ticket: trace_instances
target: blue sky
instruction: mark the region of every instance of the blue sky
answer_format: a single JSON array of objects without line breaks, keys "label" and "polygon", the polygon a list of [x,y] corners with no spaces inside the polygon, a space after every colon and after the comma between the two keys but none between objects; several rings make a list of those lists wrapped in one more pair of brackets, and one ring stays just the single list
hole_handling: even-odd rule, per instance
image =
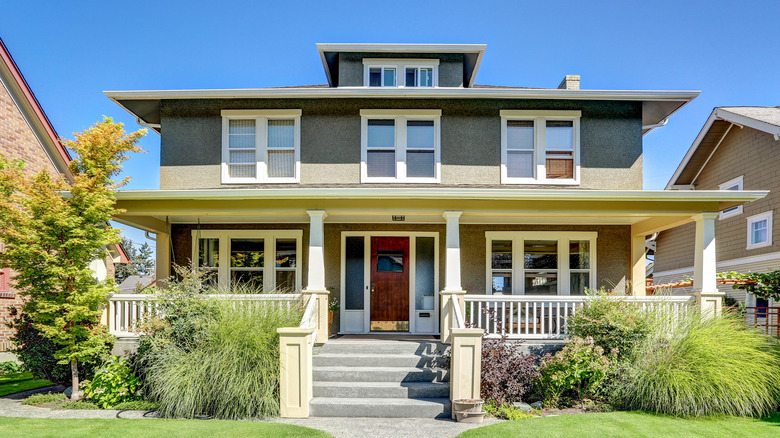
[{"label": "blue sky", "polygon": [[[125,123],[128,130],[138,129],[134,119],[104,96],[103,90],[136,89],[243,88],[325,83],[325,77],[314,43],[323,42],[480,43],[488,44],[476,83],[555,88],[565,74],[581,74],[583,89],[702,90],[701,95],[670,119],[669,125],[644,136],[644,189],[662,189],[715,105],[780,105],[780,88],[776,79],[780,68],[780,1],[623,1],[601,2],[460,1],[394,2],[338,1],[319,2],[199,1],[133,1],[25,2],[0,0],[0,34],[59,134],[69,138],[105,115]],[[141,143],[148,153],[133,156],[124,169],[133,179],[128,188],[158,188],[159,173],[159,136],[151,132]],[[142,239],[142,233],[128,232],[132,239]]]}]

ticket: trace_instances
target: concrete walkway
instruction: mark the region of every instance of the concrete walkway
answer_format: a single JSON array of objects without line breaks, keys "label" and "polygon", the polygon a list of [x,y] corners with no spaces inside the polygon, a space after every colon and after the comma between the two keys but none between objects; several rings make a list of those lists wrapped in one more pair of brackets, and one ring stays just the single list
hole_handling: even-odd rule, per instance
[{"label": "concrete walkway", "polygon": [[[402,418],[352,418],[324,417],[322,418],[288,419],[276,419],[271,421],[286,424],[296,425],[324,431],[338,438],[360,437],[391,438],[406,437],[420,437],[443,438],[455,437],[466,430],[503,421],[489,418],[482,424],[466,424],[444,419]],[[132,419],[155,418],[155,414],[144,411],[90,410],[58,410],[24,405],[20,402],[31,394],[62,390],[62,387],[50,387],[20,393],[0,398],[0,417],[11,417],[66,419],[92,418],[107,419],[119,418]]]}]

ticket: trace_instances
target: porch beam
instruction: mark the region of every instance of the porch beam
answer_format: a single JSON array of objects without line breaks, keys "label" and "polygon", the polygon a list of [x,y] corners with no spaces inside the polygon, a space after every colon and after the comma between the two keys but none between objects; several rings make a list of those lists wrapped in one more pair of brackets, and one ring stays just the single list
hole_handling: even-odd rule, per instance
[{"label": "porch beam", "polygon": [[324,253],[323,249],[324,241],[324,219],[327,215],[324,210],[306,210],[310,218],[309,241],[309,248],[308,271],[306,291],[326,291],[325,284],[325,276]]},{"label": "porch beam", "polygon": [[119,215],[112,218],[116,222],[136,228],[155,233],[161,233],[165,231],[166,227],[165,221],[163,221],[154,217],[146,216],[135,216]]},{"label": "porch beam", "polygon": [[667,216],[655,217],[641,221],[631,226],[631,232],[632,236],[639,235],[645,236],[680,226],[693,221],[692,217],[688,215],[684,216]]}]

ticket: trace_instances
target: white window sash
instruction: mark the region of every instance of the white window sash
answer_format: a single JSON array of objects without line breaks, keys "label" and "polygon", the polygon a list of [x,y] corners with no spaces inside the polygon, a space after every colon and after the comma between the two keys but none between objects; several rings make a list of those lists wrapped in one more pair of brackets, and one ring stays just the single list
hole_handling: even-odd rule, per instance
[{"label": "white window sash", "polygon": [[[388,87],[403,88],[408,86],[405,84],[406,68],[412,68],[418,69],[418,77],[420,68],[433,68],[433,88],[438,87],[438,69],[440,61],[437,59],[404,59],[382,58],[365,58],[363,61],[364,68],[363,79],[363,87],[370,87],[370,69],[375,68],[379,68],[383,69],[380,87],[371,87],[374,88],[384,88]],[[384,85],[384,68],[394,68],[396,71],[396,81],[395,85]],[[432,87],[423,87],[427,89]],[[416,85],[408,87],[416,87]]]},{"label": "white window sash", "polygon": [[[222,118],[222,148],[221,183],[226,184],[286,183],[300,183],[300,160],[301,138],[300,134],[301,116],[302,110],[224,110],[221,112]],[[255,146],[256,172],[254,178],[246,177],[230,177],[230,166],[234,164],[229,161],[230,150],[237,150],[229,148],[229,120],[255,120]],[[268,120],[294,120],[294,146],[290,148],[268,148]],[[269,177],[268,170],[268,160],[269,150],[274,151],[294,150],[294,177]]]},{"label": "white window sash", "polygon": [[[440,126],[441,110],[409,110],[405,111],[393,110],[361,110],[361,183],[439,183],[441,179],[440,136]],[[369,150],[383,151],[389,148],[369,148],[367,140],[368,121],[374,119],[393,119],[395,123],[395,145],[396,177],[368,177],[367,157]],[[406,129],[408,120],[422,120],[433,121],[434,137],[434,177],[407,177],[406,157],[407,153],[407,134]],[[431,151],[430,149],[408,148],[412,151],[417,150]]]},{"label": "white window sash", "polygon": [[[502,184],[509,184],[580,185],[580,125],[581,111],[546,111],[524,110],[501,110],[501,158],[500,175]],[[555,120],[566,121],[572,121],[573,127],[573,143],[571,151],[571,158],[573,162],[573,179],[547,179],[546,162],[547,157],[546,144],[546,122]],[[508,172],[508,144],[507,121],[534,121],[534,153],[535,165],[533,177],[509,177]]]},{"label": "white window sash", "polygon": [[[486,294],[492,294],[492,242],[496,240],[512,240],[512,295],[525,295],[525,274],[543,271],[548,272],[556,271],[558,280],[558,288],[557,295],[564,296],[571,296],[571,273],[582,272],[587,272],[589,275],[587,288],[596,289],[597,257],[597,243],[598,233],[587,231],[578,232],[556,231],[489,231],[485,232],[486,240]],[[524,262],[524,244],[525,240],[540,240],[557,241],[557,252],[558,264],[557,269],[525,269]],[[571,241],[589,241],[589,269],[570,269],[569,248]]]},{"label": "white window sash", "polygon": [[[773,211],[769,211],[763,213],[751,216],[747,218],[747,249],[749,250],[759,248],[772,246],[773,218]],[[753,224],[758,223],[766,219],[766,225],[767,241],[753,243]]]},{"label": "white window sash", "polygon": [[[224,229],[218,230],[198,230],[191,230],[192,246],[192,258],[194,266],[198,268],[199,258],[199,250],[198,239],[219,239],[219,257],[217,269],[219,289],[229,290],[231,278],[231,271],[235,270],[263,272],[263,291],[268,292],[274,291],[276,287],[276,271],[295,271],[295,290],[302,290],[302,238],[303,234],[302,230],[228,230]],[[264,239],[264,266],[260,268],[230,268],[230,245],[232,239]],[[296,239],[296,268],[279,268],[275,267],[276,243],[277,239]]]},{"label": "white window sash", "polygon": [[[735,187],[737,191],[738,190],[744,190],[744,184],[743,176],[738,177],[719,185],[719,190],[734,190]],[[739,215],[743,213],[743,205],[738,206],[734,207],[721,211],[719,215],[719,220],[722,220],[731,217]]]}]

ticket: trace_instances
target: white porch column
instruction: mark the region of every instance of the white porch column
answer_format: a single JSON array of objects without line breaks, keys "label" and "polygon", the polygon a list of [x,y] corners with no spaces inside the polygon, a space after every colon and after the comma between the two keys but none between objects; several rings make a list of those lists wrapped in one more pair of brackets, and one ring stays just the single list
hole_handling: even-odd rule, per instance
[{"label": "white porch column", "polygon": [[157,231],[155,240],[156,244],[156,254],[155,279],[158,281],[164,280],[170,277],[171,273],[171,247],[170,234]]},{"label": "white porch column", "polygon": [[724,294],[718,291],[716,275],[717,270],[716,257],[715,221],[719,214],[716,212],[694,215],[695,225],[695,247],[694,264],[693,293],[701,309],[703,315],[720,314]]},{"label": "white porch column", "polygon": [[634,296],[646,296],[646,236],[642,234],[638,235],[633,235],[631,239],[632,265],[631,290],[630,293]]},{"label": "white porch column", "polygon": [[306,210],[310,218],[309,243],[308,254],[308,275],[307,284],[304,290],[313,291],[325,291],[325,277],[324,254],[323,250],[324,242],[324,230],[323,223],[326,213],[324,210]]},{"label": "white porch column", "polygon": [[444,211],[443,216],[446,220],[446,245],[445,268],[445,280],[444,291],[458,291],[462,290],[461,283],[461,264],[459,234],[459,219],[463,211]]}]

